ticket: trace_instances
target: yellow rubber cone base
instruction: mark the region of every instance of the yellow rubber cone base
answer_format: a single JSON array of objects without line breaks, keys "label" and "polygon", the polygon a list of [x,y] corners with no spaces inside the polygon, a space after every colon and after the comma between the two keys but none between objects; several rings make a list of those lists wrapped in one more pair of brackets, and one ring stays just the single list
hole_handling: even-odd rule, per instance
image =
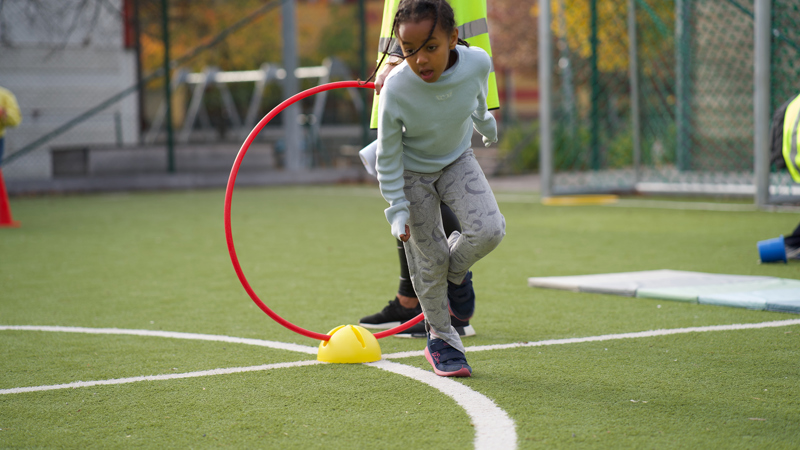
[{"label": "yellow rubber cone base", "polygon": [[379,361],[381,358],[381,351],[377,340],[372,333],[360,326],[355,325],[343,325],[335,328],[328,333],[332,337],[327,341],[322,341],[319,346],[318,355],[317,360],[330,363],[363,363]]}]

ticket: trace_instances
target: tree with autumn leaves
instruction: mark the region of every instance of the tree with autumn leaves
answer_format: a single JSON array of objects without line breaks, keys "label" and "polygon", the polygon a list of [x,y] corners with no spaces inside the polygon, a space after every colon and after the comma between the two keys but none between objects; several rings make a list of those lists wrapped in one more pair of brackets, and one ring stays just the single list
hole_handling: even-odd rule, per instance
[{"label": "tree with autumn leaves", "polygon": [[[207,66],[215,66],[223,70],[251,70],[259,67],[264,63],[280,63],[282,50],[280,0],[169,0],[168,16],[170,35],[170,53],[175,58],[185,54],[227,29],[236,22],[251,15],[269,3],[276,5],[273,9],[255,18],[253,22],[231,34],[215,46],[201,53],[185,65],[192,70],[199,70]],[[358,20],[355,5],[339,5],[307,1],[298,3],[297,12],[298,48],[301,65],[319,65],[325,56],[335,56],[347,61],[353,70],[357,70],[358,54]],[[138,0],[140,5],[140,34],[142,65],[148,70],[154,70],[163,64],[163,48],[161,0]]]},{"label": "tree with autumn leaves", "polygon": [[536,68],[538,55],[537,47],[538,13],[538,0],[488,0],[487,5],[493,58],[497,67],[501,69],[512,70],[532,70]]},{"label": "tree with autumn leaves", "polygon": [[[357,73],[359,61],[359,22],[357,3],[351,2],[343,3],[298,1],[298,48],[302,65],[318,65],[325,56],[335,56],[345,61]],[[171,54],[176,57],[184,54],[265,4],[265,0],[169,0],[169,14]],[[215,47],[199,55],[187,64],[195,71],[207,66],[216,66],[223,70],[249,70],[259,67],[263,62],[281,62],[281,20],[279,6],[250,25],[232,34]],[[536,31],[537,1],[528,0],[489,0],[488,6],[493,53],[497,66],[513,69],[535,69],[537,56]],[[143,67],[154,70],[163,64],[163,45],[161,29],[161,0],[138,0],[140,13],[140,33]],[[367,60],[371,65],[377,46],[383,0],[366,0],[368,30],[367,37]]]}]

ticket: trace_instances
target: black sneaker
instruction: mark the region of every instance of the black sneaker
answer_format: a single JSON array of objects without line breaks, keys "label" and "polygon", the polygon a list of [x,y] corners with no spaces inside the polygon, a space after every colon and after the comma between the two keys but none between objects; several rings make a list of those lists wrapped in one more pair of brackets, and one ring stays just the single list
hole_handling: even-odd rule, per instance
[{"label": "black sneaker", "polygon": [[378,329],[388,329],[398,326],[419,315],[422,311],[419,305],[415,308],[406,308],[401,305],[398,298],[396,296],[381,312],[368,316],[364,317],[359,321],[359,325],[365,328]]},{"label": "black sneaker", "polygon": [[[424,321],[422,321],[417,324],[405,330],[395,334],[394,337],[405,338],[427,338],[427,330],[426,332]],[[451,316],[451,323],[461,338],[477,335],[474,329],[469,323],[469,321],[461,321],[456,318]]]}]

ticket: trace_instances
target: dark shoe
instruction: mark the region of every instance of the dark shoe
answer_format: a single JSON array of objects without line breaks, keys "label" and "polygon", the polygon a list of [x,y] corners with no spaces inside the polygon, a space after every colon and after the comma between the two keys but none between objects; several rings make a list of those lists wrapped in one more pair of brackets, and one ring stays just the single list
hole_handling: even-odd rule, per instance
[{"label": "dark shoe", "polygon": [[472,283],[472,271],[466,273],[466,275],[461,284],[455,284],[449,281],[447,289],[448,301],[450,314],[457,319],[463,321],[467,321],[473,316],[475,308],[475,295]]},{"label": "dark shoe", "polygon": [[472,373],[472,369],[468,364],[464,354],[451,346],[442,339],[430,339],[429,337],[424,353],[426,358],[433,368],[435,373],[440,376],[455,377],[470,377]]},{"label": "dark shoe", "polygon": [[[395,334],[394,337],[405,338],[427,338],[427,332],[425,328],[424,321],[422,321],[417,324],[405,330]],[[456,318],[451,316],[451,323],[461,338],[468,337],[476,335],[474,328],[470,325],[468,321],[461,321]]]},{"label": "dark shoe", "polygon": [[359,325],[365,328],[378,329],[387,329],[395,327],[419,315],[422,311],[419,305],[415,308],[406,308],[401,305],[398,298],[396,296],[395,299],[389,302],[387,306],[380,312],[369,316],[364,317],[359,321]]}]

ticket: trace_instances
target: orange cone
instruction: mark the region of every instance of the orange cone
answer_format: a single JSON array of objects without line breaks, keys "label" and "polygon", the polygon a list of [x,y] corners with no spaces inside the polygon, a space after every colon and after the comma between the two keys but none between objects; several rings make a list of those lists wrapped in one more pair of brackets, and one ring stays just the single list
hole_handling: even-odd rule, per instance
[{"label": "orange cone", "polygon": [[13,220],[10,207],[6,188],[1,169],[0,170],[0,228],[14,227],[15,228],[20,226],[20,222]]}]

